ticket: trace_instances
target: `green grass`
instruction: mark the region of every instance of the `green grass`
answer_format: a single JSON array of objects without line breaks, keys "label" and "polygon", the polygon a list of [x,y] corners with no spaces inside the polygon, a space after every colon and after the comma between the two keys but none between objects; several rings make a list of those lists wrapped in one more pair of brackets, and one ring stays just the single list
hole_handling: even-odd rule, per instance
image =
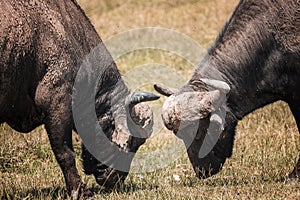
[{"label": "green grass", "polygon": [[[300,138],[295,122],[287,105],[282,102],[277,102],[251,114],[241,121],[238,126],[232,158],[228,159],[220,173],[206,180],[200,180],[196,178],[186,153],[165,168],[152,172],[135,174],[130,172],[123,188],[119,191],[106,192],[96,184],[93,178],[81,172],[82,179],[96,194],[96,199],[300,199],[300,183],[296,182],[288,184],[284,182],[285,177],[293,169],[300,151]],[[208,48],[214,40],[237,3],[237,0],[176,0],[172,1],[164,0],[106,0],[100,1],[78,0],[88,15],[104,41],[114,35],[134,28],[153,27],[168,28],[187,35],[195,40],[204,48]],[[62,173],[51,150],[44,128],[40,127],[29,134],[21,134],[14,131],[6,125],[0,125],[0,199],[63,199],[66,192]],[[190,77],[193,71],[193,66],[181,58],[169,52],[153,50],[142,50],[129,53],[116,61],[126,81],[131,88],[153,90],[151,81],[156,80],[153,76],[164,74],[160,71],[147,74],[141,70],[135,71],[140,66],[151,63],[157,63],[170,67],[170,73],[179,75],[169,82],[175,86],[180,86]],[[160,118],[160,110],[165,97],[157,102],[151,104],[155,111],[155,136],[149,139],[139,152],[150,152],[158,149],[171,142],[175,137],[172,133],[163,128]],[[80,138],[74,134],[74,143],[76,154],[80,155]],[[147,79],[148,83],[134,82],[141,74]],[[168,76],[161,75],[162,83],[168,82]],[[82,170],[78,155],[77,159],[78,168]],[[174,180],[174,175],[179,176],[179,180]],[[133,74],[136,78],[132,78]]]}]

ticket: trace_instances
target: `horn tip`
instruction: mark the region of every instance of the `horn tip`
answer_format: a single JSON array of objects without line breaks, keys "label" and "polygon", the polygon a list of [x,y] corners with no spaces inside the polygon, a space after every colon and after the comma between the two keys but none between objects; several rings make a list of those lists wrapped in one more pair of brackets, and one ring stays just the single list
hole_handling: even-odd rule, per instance
[{"label": "horn tip", "polygon": [[167,88],[162,86],[158,84],[154,84],[154,89],[159,93],[163,95],[168,97],[177,92],[177,89],[171,88]]},{"label": "horn tip", "polygon": [[158,84],[154,84],[154,89],[157,90],[155,91],[160,90],[158,89],[162,87]]},{"label": "horn tip", "polygon": [[130,104],[135,105],[139,103],[149,101],[153,101],[159,99],[160,97],[159,95],[149,92],[135,92],[131,95],[130,100]]},{"label": "horn tip", "polygon": [[154,100],[158,100],[160,97],[160,95],[152,93],[152,99]]}]

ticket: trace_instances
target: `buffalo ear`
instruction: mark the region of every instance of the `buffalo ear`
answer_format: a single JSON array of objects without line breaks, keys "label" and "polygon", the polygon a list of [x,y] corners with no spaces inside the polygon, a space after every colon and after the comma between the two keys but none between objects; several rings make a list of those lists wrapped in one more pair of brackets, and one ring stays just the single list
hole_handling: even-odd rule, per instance
[{"label": "buffalo ear", "polygon": [[175,88],[171,88],[162,86],[155,84],[154,87],[156,91],[163,95],[168,97],[174,94],[179,90]]}]

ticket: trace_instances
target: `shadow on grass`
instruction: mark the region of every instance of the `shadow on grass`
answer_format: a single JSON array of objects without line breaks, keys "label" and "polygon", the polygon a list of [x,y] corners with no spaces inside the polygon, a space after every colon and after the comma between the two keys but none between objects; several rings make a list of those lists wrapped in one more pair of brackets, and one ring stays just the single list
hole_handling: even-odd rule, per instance
[{"label": "shadow on grass", "polygon": [[1,200],[8,200],[27,199],[43,199],[45,198],[55,200],[59,199],[63,199],[67,198],[67,192],[65,188],[61,187],[49,187],[41,189],[33,188],[27,190],[19,191],[14,191],[10,189],[9,191],[5,190],[3,195],[1,198]]},{"label": "shadow on grass", "polygon": [[286,176],[285,175],[279,176],[277,176],[273,178],[270,176],[242,176],[238,177],[234,176],[220,176],[216,175],[205,179],[200,179],[196,177],[189,177],[185,179],[182,183],[182,186],[187,187],[195,187],[200,186],[211,187],[215,187],[234,186],[232,187],[244,185],[245,186],[249,185],[262,184],[270,184],[270,183],[287,185],[300,182],[299,181],[299,179],[290,179]]},{"label": "shadow on grass", "polygon": [[139,191],[147,190],[148,191],[155,190],[160,186],[156,185],[140,184],[129,183],[131,184],[122,185],[120,188],[116,189],[107,189],[100,186],[95,186],[89,189],[96,195],[106,195],[111,193],[115,193],[122,194],[131,193]]},{"label": "shadow on grass", "polygon": [[[49,199],[53,200],[62,199],[69,199],[68,197],[67,190],[63,187],[46,187],[48,188],[43,188],[41,189],[37,188],[33,188],[26,190],[20,190],[18,191],[11,188],[7,189],[4,189],[3,193],[1,194],[4,196],[0,196],[0,200],[8,200],[29,199]],[[95,195],[107,195],[113,193],[123,194],[136,192],[142,190],[148,190],[146,191],[157,189],[158,187],[159,186],[155,186],[151,185],[151,186],[136,184],[127,184],[122,186],[118,189],[106,189],[100,186],[95,185],[89,188],[94,194]]]}]

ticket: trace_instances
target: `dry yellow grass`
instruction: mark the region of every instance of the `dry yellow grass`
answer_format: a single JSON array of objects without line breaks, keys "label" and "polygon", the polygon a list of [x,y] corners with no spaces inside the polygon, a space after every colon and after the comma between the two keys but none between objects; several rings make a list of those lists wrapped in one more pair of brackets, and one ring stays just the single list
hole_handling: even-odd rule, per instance
[{"label": "dry yellow grass", "polygon": [[[121,191],[105,192],[95,183],[94,179],[81,173],[84,181],[97,193],[96,199],[300,199],[300,186],[299,182],[287,184],[283,181],[286,176],[293,168],[300,150],[299,134],[292,116],[286,104],[282,102],[277,102],[248,116],[239,123],[234,148],[233,157],[228,159],[222,171],[218,174],[206,180],[199,180],[195,175],[185,153],[181,157],[165,168],[153,172],[137,174],[131,173],[127,179],[126,184]],[[115,35],[131,29],[147,27],[159,27],[171,29],[187,35],[196,41],[204,48],[208,48],[217,36],[238,1],[234,0],[144,0],[94,0],[78,0],[104,41]],[[41,127],[28,134],[24,135],[14,131],[3,124],[0,128],[0,199],[62,199],[65,193],[63,176],[53,155],[44,129]],[[183,59],[169,52],[154,50],[143,50],[129,53],[116,61],[127,82],[132,81],[126,75],[139,66],[149,63],[158,63],[172,67],[179,76],[178,85],[187,80],[193,71],[193,67]],[[157,125],[155,131],[157,135],[149,140],[146,145],[141,148],[141,152],[150,152],[165,145],[174,139],[172,133],[163,129],[158,117],[164,97],[157,103],[152,104],[156,112]],[[74,140],[76,153],[80,155],[80,139],[74,135]],[[151,83],[139,87],[151,90]],[[174,175],[178,175],[180,180],[174,179]],[[80,169],[81,168],[79,158],[77,160]]]}]

